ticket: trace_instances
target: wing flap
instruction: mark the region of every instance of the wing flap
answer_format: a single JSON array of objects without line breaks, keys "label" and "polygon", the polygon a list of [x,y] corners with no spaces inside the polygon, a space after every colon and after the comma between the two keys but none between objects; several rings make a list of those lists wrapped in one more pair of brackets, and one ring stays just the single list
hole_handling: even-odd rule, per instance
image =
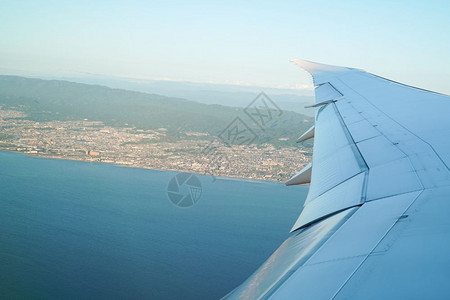
[{"label": "wing flap", "polygon": [[360,205],[363,201],[363,190],[365,177],[365,173],[363,172],[347,180],[318,197],[310,201],[305,205],[301,214],[291,230],[292,231],[302,227],[306,226],[320,218],[325,217],[339,211],[352,207]]}]

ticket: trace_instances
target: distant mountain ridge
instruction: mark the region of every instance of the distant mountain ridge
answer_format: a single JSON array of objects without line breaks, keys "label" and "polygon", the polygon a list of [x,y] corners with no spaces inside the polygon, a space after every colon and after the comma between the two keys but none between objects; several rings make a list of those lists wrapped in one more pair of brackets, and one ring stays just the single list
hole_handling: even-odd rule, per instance
[{"label": "distant mountain ridge", "polygon": [[[235,107],[245,107],[259,92],[263,91],[270,95],[271,99],[276,102],[281,109],[292,111],[310,116],[314,116],[314,111],[309,109],[305,109],[305,106],[315,103],[312,95],[312,91],[252,86],[246,86],[227,84],[222,84],[200,83],[172,81],[154,80],[143,80],[128,78],[120,78],[91,75],[84,77],[62,78],[60,79],[81,83],[109,86],[108,87],[165,95],[171,97],[177,97],[207,104],[216,104]],[[60,78],[50,78],[55,80]]]}]

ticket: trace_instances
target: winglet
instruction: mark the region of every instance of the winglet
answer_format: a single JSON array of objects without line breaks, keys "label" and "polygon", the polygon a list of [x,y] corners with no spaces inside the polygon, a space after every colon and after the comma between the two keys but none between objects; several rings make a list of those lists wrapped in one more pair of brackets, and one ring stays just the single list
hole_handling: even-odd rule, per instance
[{"label": "winglet", "polygon": [[328,78],[334,74],[338,73],[342,73],[354,70],[363,71],[358,69],[351,68],[338,66],[323,64],[309,61],[300,59],[291,59],[290,61],[296,64],[303,69],[309,73],[310,73],[313,78],[314,85],[316,86],[328,81]]}]

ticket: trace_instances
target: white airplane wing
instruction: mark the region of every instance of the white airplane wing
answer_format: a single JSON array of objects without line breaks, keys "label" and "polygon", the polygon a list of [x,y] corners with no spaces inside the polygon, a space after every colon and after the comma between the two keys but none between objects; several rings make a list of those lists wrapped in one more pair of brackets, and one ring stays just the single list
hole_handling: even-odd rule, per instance
[{"label": "white airplane wing", "polygon": [[288,181],[287,185],[310,183],[310,189],[302,212],[292,229],[291,235],[255,273],[228,295],[225,299],[399,299],[450,299],[450,96],[405,85],[356,69],[326,65],[300,60],[292,60],[313,76],[317,109],[314,127],[300,137],[299,141],[314,137],[313,162]]}]

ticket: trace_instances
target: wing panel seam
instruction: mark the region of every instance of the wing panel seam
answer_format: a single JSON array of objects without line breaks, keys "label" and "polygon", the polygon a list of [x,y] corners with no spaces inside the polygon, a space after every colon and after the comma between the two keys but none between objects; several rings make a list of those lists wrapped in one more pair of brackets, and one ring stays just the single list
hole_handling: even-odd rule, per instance
[{"label": "wing panel seam", "polygon": [[[397,221],[396,220],[389,228],[372,248],[370,251],[358,265],[339,288],[331,298],[331,299],[335,299],[336,297],[340,292],[343,288],[360,268],[371,254],[373,253],[376,248],[381,242],[388,234],[397,223]],[[423,190],[422,189],[419,193],[404,210],[403,209],[402,215],[411,207],[420,196],[423,192]],[[407,194],[409,193],[405,193],[403,194]],[[389,197],[384,197],[387,198]]]}]

